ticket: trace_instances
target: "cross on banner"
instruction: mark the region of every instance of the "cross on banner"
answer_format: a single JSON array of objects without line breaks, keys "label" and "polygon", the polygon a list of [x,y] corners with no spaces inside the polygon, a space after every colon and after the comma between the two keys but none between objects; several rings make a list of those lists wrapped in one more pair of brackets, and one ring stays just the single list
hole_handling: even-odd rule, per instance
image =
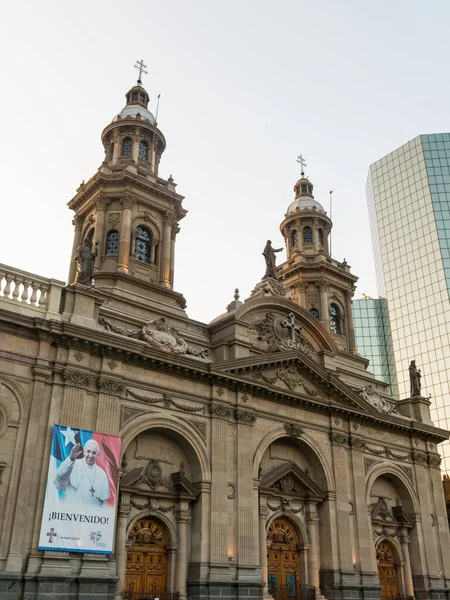
[{"label": "cross on banner", "polygon": [[53,537],[57,536],[57,533],[54,532],[54,528],[52,528],[49,530],[51,531],[46,534],[49,538],[49,542],[50,544],[54,543],[53,541]]},{"label": "cross on banner", "polygon": [[302,328],[295,323],[295,317],[294,313],[289,313],[288,319],[284,319],[281,323],[281,327],[289,329],[289,334],[291,341],[295,343],[297,334],[301,334]]}]

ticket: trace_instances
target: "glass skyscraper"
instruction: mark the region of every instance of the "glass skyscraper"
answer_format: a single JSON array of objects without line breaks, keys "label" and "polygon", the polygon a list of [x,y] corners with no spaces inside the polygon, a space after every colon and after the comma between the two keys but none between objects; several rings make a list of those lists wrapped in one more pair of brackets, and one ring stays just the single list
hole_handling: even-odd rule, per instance
[{"label": "glass skyscraper", "polygon": [[365,297],[359,300],[353,300],[352,304],[356,344],[358,353],[365,358],[370,360],[368,370],[374,374],[376,378],[388,384],[390,394],[398,399],[398,387],[396,375],[387,301],[383,298],[375,299]]},{"label": "glass skyscraper", "polygon": [[[400,398],[408,397],[410,393],[408,366],[413,358],[422,372],[422,395],[431,399],[431,416],[436,426],[450,430],[450,312],[449,308],[450,272],[450,133],[419,136],[371,165],[366,188],[379,293],[388,300],[393,346]],[[450,472],[450,443],[444,443],[441,449],[444,471]]]}]

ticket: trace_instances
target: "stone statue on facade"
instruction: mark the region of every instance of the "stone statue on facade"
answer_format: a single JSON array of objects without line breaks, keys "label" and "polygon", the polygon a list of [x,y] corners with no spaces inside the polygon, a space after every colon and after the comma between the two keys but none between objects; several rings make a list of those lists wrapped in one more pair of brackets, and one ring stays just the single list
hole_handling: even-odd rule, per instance
[{"label": "stone statue on facade", "polygon": [[91,242],[89,239],[85,239],[83,243],[78,246],[76,251],[75,260],[77,264],[75,282],[85,286],[91,286],[94,272],[94,261],[97,254],[97,243],[96,241],[94,253],[92,250]]},{"label": "stone statue on facade", "polygon": [[276,269],[276,258],[275,253],[279,252],[283,250],[283,248],[278,249],[274,249],[271,244],[272,244],[270,240],[268,240],[262,254],[264,256],[266,264],[266,269],[265,278],[270,277],[275,279],[277,278]]},{"label": "stone statue on facade", "polygon": [[421,395],[421,370],[416,368],[415,360],[412,360],[409,367],[410,383],[410,393],[411,397],[417,396]]}]

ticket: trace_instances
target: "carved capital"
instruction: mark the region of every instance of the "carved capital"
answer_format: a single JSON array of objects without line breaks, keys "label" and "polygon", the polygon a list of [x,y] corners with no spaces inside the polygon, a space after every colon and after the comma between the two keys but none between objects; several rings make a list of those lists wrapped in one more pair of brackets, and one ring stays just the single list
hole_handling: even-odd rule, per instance
[{"label": "carved capital", "polygon": [[349,443],[349,437],[344,433],[335,431],[331,431],[329,435],[331,443],[337,445],[339,445],[347,447]]},{"label": "carved capital", "polygon": [[434,467],[439,468],[441,464],[442,459],[441,458],[438,454],[429,454],[428,457],[428,464],[432,467]]},{"label": "carved capital", "polygon": [[120,201],[124,209],[131,209],[136,202],[136,199],[128,193],[125,193],[121,200]]},{"label": "carved capital", "polygon": [[218,403],[212,403],[210,406],[211,415],[215,417],[223,418],[227,418],[231,416],[232,414],[232,409],[230,406]]},{"label": "carved capital", "polygon": [[124,394],[126,388],[125,383],[120,380],[102,377],[98,377],[97,382],[98,388],[104,393],[114,395],[119,395]]},{"label": "carved capital", "polygon": [[173,221],[174,217],[173,213],[166,211],[163,216],[163,225],[166,226],[172,226]]},{"label": "carved capital", "polygon": [[111,202],[111,200],[107,198],[102,194],[100,194],[94,201],[98,211],[103,210],[101,211],[105,211],[107,207]]},{"label": "carved capital", "polygon": [[240,423],[248,425],[252,425],[255,423],[256,419],[256,415],[251,411],[246,410],[238,408],[236,409],[235,410],[235,414],[236,420]]},{"label": "carved capital", "polygon": [[414,462],[420,464],[427,464],[427,455],[423,452],[414,449],[411,455]]},{"label": "carved capital", "polygon": [[73,218],[72,223],[74,225],[75,231],[77,231],[81,230],[82,224],[84,219],[77,215]]},{"label": "carved capital", "polygon": [[93,381],[94,377],[92,374],[81,371],[74,370],[70,369],[64,369],[62,375],[65,384],[75,387],[86,388]]},{"label": "carved capital", "polygon": [[364,439],[351,436],[349,439],[349,443],[351,447],[357,450],[364,450],[365,446],[365,442]]},{"label": "carved capital", "polygon": [[296,437],[301,437],[305,430],[300,426],[296,424],[292,423],[284,423],[284,428],[286,432],[289,436]]}]

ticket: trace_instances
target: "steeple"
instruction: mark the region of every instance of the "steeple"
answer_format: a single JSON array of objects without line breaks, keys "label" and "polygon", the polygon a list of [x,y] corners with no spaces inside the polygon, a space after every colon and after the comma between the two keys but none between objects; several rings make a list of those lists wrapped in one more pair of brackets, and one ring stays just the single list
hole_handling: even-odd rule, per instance
[{"label": "steeple", "polygon": [[341,263],[331,257],[329,243],[332,222],[323,207],[314,197],[314,186],[303,170],[305,164],[301,155],[298,161],[302,166],[301,176],[294,185],[294,200],[289,204],[285,217],[280,226],[280,230],[286,242],[287,261],[277,268],[277,275],[289,292],[291,299],[301,305],[315,318],[321,321],[326,330],[336,338],[336,343],[344,350],[355,351],[355,344],[351,302],[357,277],[351,274],[349,266],[345,260]]},{"label": "steeple", "polygon": [[[97,290],[119,288],[122,295],[127,289],[132,295],[159,296],[162,288],[169,290],[173,289],[175,260],[175,239],[179,231],[178,222],[187,214],[182,205],[183,197],[176,193],[176,185],[171,175],[167,180],[159,177],[159,163],[166,146],[166,141],[149,109],[149,95],[142,85],[141,78],[145,65],[139,61],[139,80],[126,94],[126,105],[102,132],[101,138],[105,151],[105,159],[93,177],[79,187],[75,196],[69,203],[69,207],[75,211],[75,232],[73,250],[73,259],[81,240],[89,239],[92,249],[97,246],[97,253],[94,259],[93,277]],[[181,294],[170,293],[174,297],[179,296],[178,306],[185,304]],[[73,263],[69,275],[70,284],[75,280]]]}]

